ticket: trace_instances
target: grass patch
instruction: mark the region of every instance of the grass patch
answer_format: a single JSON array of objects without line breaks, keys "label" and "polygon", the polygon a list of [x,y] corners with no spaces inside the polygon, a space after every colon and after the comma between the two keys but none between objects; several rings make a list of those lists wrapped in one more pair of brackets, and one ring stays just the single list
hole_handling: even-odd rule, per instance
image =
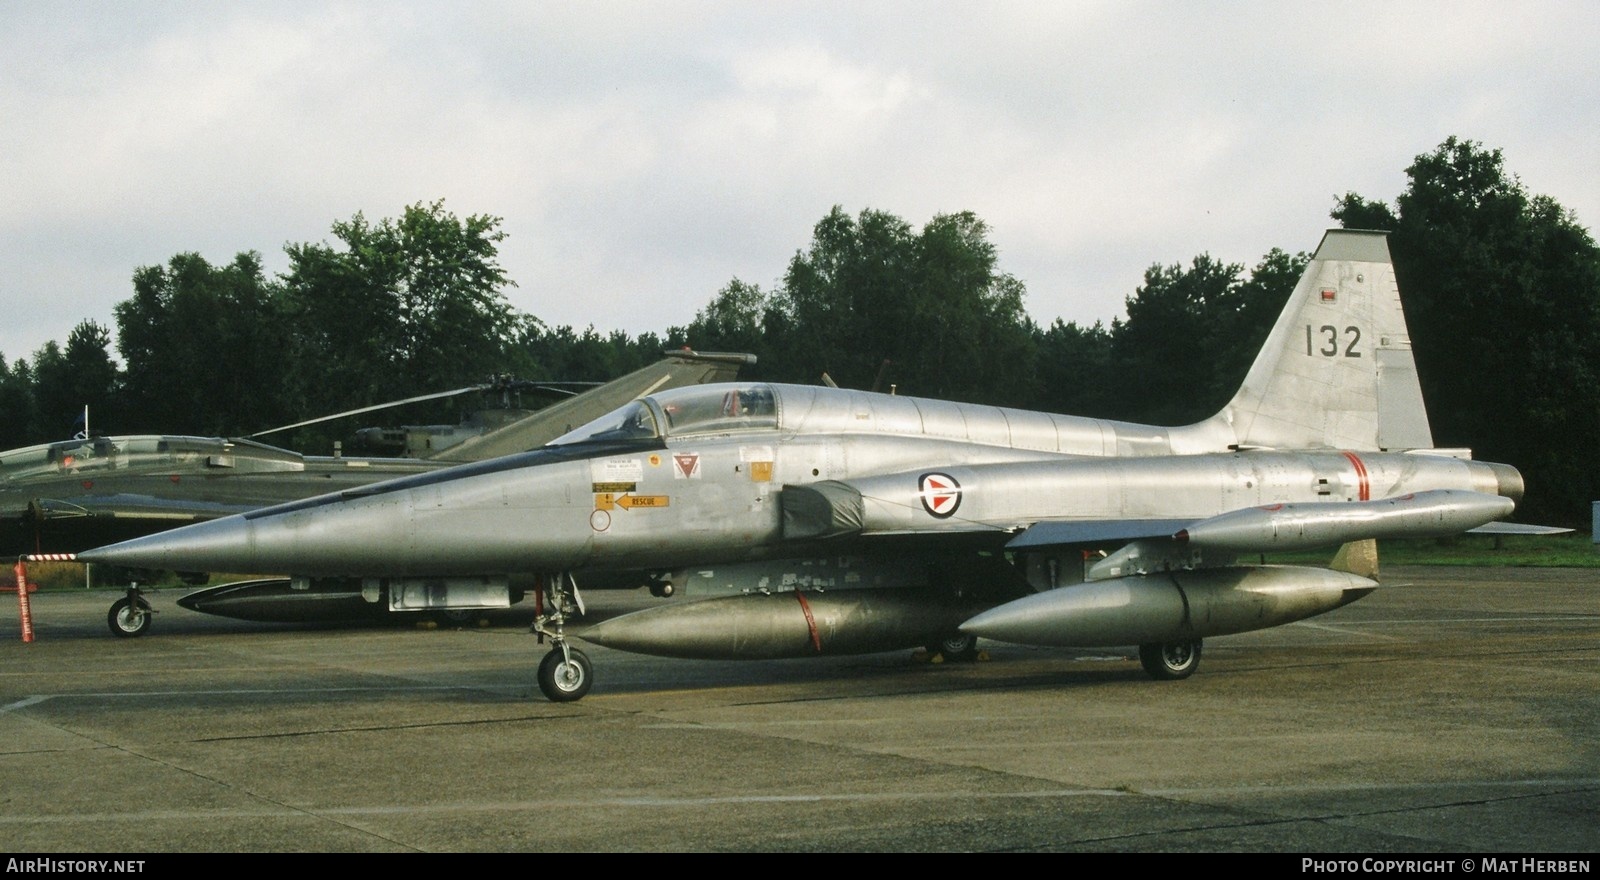
[{"label": "grass patch", "polygon": [[[27,566],[27,579],[41,591],[52,591],[98,589],[123,589],[136,580],[141,588],[155,589],[178,588],[196,588],[208,584],[218,584],[258,577],[254,575],[212,573],[207,581],[184,580],[177,573],[168,571],[142,571],[136,576],[130,575],[129,570],[112,566],[97,566],[87,573],[85,564],[73,562],[29,562]],[[8,569],[0,574],[8,586],[15,586],[15,572]]]},{"label": "grass patch", "polygon": [[[1600,567],[1600,553],[1587,534],[1572,533],[1561,535],[1465,535],[1436,539],[1387,540],[1379,542],[1379,562],[1386,565],[1469,566],[1480,567],[1548,567],[1591,568]],[[1323,551],[1268,554],[1264,557],[1268,563],[1325,565],[1332,559],[1333,551]]]}]

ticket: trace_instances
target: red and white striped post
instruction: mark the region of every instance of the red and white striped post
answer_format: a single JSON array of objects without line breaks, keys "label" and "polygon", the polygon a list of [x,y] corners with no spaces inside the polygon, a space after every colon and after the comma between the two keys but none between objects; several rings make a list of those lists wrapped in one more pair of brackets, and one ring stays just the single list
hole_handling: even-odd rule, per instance
[{"label": "red and white striped post", "polygon": [[14,567],[19,606],[19,610],[23,643],[30,643],[34,641],[34,635],[28,591],[25,561],[75,561],[75,554],[32,554],[20,556]]},{"label": "red and white striped post", "polygon": [[27,592],[26,577],[26,569],[23,561],[24,557],[19,557],[14,567],[19,603],[19,609],[22,639],[23,643],[32,643],[34,639],[30,605]]}]

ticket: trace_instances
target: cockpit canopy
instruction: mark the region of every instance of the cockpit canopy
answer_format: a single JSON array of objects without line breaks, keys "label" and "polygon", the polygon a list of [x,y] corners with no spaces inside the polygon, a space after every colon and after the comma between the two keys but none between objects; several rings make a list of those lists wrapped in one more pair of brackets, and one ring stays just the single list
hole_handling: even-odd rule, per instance
[{"label": "cockpit canopy", "polygon": [[776,396],[772,387],[764,384],[693,386],[670,390],[634,401],[552,441],[550,446],[592,441],[643,440],[703,434],[735,432],[776,428],[778,423]]},{"label": "cockpit canopy", "polygon": [[232,469],[236,472],[255,471],[298,471],[304,468],[304,458],[296,453],[248,440],[164,435],[127,435],[62,441],[5,451],[0,459],[0,484],[113,471],[122,472],[164,471],[187,466]]}]

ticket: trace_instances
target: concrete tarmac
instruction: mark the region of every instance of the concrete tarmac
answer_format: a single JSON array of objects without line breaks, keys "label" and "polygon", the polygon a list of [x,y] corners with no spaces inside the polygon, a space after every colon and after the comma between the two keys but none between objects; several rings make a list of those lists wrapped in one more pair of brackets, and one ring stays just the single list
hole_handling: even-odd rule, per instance
[{"label": "concrete tarmac", "polygon": [[[14,595],[0,596],[0,840],[11,854],[208,852],[735,851],[1143,851],[1514,854],[1600,851],[1600,570],[1389,568],[1385,588],[1346,608],[1296,625],[1207,641],[1199,672],[1186,682],[1150,682],[1130,652],[1036,649],[986,643],[987,662],[931,665],[904,651],[863,657],[744,663],[657,659],[583,646],[597,669],[594,691],[579,703],[551,704],[538,693],[534,670],[545,649],[525,630],[529,611],[502,612],[487,626],[424,628],[406,624],[322,627],[252,624],[180,610],[177,591],[150,594],[159,616],[144,638],[114,638],[104,623],[113,592],[35,594],[35,642],[21,643]],[[585,594],[595,618],[661,602],[638,592]]]}]

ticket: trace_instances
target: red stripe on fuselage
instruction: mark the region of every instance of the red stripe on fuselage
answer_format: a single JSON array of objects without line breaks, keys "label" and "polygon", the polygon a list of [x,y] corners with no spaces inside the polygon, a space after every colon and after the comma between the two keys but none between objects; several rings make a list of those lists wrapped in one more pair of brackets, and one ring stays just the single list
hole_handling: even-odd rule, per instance
[{"label": "red stripe on fuselage", "polygon": [[796,590],[795,595],[803,612],[808,627],[810,639],[814,649],[817,653],[821,653],[820,639],[812,612],[806,599],[800,590]]},{"label": "red stripe on fuselage", "polygon": [[1348,451],[1341,452],[1353,465],[1359,484],[1359,501],[1370,501],[1370,486],[1369,477],[1364,464],[1357,455]]}]

